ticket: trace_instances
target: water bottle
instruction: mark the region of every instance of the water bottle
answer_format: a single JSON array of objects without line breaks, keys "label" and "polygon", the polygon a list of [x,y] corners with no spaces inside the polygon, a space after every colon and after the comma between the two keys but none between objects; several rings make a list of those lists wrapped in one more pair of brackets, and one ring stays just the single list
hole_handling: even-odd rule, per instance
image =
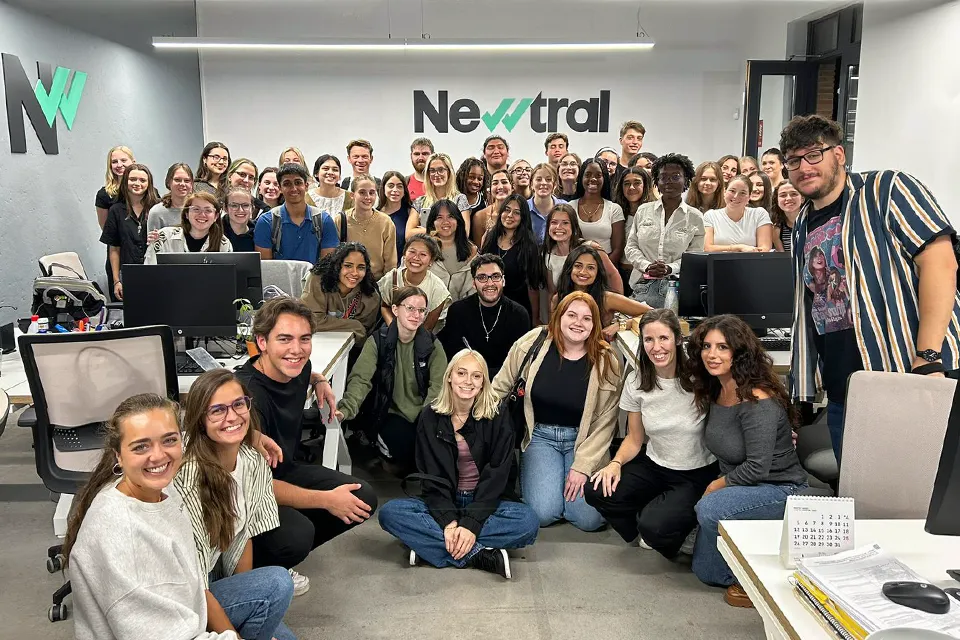
[{"label": "water bottle", "polygon": [[672,310],[674,313],[678,313],[679,306],[678,297],[679,283],[678,279],[672,277],[668,279],[668,287],[666,295],[665,294],[664,308]]},{"label": "water bottle", "polygon": [[29,326],[27,330],[27,334],[37,334],[39,331],[39,316],[33,315]]}]

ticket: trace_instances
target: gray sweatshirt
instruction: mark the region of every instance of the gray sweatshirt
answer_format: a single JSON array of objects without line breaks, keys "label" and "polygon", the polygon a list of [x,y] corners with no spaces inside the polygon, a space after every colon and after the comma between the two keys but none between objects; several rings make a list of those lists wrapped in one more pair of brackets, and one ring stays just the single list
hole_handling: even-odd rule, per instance
[{"label": "gray sweatshirt", "polygon": [[807,476],[800,463],[792,442],[791,429],[786,411],[775,398],[766,398],[757,402],[745,401],[731,407],[721,406],[715,403],[711,404],[705,430],[705,442],[709,450],[718,458],[721,474],[726,476],[727,485],[756,485],[760,483],[788,483],[799,484],[807,481]]},{"label": "gray sweatshirt", "polygon": [[206,632],[207,614],[205,591],[199,570],[190,519],[176,493],[168,489],[168,497],[160,503],[146,503],[124,495],[112,483],[97,495],[85,517],[69,559],[69,572],[74,598],[75,636],[77,640],[137,640],[160,637],[171,640],[239,640],[235,632],[216,633]]}]

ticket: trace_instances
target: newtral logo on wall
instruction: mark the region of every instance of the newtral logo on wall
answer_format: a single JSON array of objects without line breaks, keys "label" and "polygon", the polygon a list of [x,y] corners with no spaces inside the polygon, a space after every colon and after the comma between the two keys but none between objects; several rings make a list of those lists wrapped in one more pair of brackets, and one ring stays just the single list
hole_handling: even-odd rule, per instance
[{"label": "newtral logo on wall", "polygon": [[37,61],[38,79],[35,84],[31,85],[18,57],[7,53],[2,53],[2,67],[11,153],[27,153],[26,136],[23,115],[25,111],[45,153],[49,155],[58,155],[57,129],[55,123],[58,110],[68,130],[72,129],[87,78],[87,73],[57,66],[55,71],[51,71],[51,65]]},{"label": "newtral logo on wall", "polygon": [[498,103],[489,101],[493,108],[482,113],[479,104],[470,98],[458,98],[451,103],[448,90],[437,91],[436,103],[422,90],[413,90],[414,129],[416,133],[425,133],[425,120],[429,121],[437,133],[448,133],[450,128],[461,133],[468,133],[476,130],[482,123],[490,133],[501,127],[511,133],[526,116],[529,128],[535,133],[558,132],[558,121],[563,118],[565,130],[596,133],[609,131],[610,90],[601,90],[598,97],[583,99],[544,97],[542,91],[534,97],[518,98],[503,97]]}]

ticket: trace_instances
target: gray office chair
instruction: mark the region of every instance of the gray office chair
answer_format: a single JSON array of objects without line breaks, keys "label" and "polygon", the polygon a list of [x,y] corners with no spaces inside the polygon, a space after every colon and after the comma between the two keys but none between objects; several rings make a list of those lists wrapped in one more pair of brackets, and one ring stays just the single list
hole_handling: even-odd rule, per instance
[{"label": "gray office chair", "polygon": [[[97,332],[23,335],[19,339],[19,347],[34,404],[35,416],[32,425],[37,473],[49,491],[61,494],[54,520],[55,530],[62,535],[73,496],[84,484],[101,456],[102,444],[99,430],[122,400],[139,393],[154,393],[179,400],[179,390],[175,365],[173,335],[168,325]],[[70,583],[66,582],[55,594],[47,616],[51,622],[65,619],[68,611],[62,601],[70,592]],[[52,573],[63,569],[61,546],[48,548],[47,570]]]},{"label": "gray office chair", "polygon": [[897,373],[861,371],[853,374],[849,380],[846,397],[840,474],[839,495],[855,498],[857,519],[918,519],[926,517],[957,382],[953,380]]},{"label": "gray office chair", "polygon": [[285,294],[299,299],[302,294],[306,278],[313,265],[309,262],[293,260],[263,260],[261,264],[261,278],[265,294],[265,298],[274,297],[269,295],[268,288],[275,287],[279,289]]},{"label": "gray office chair", "polygon": [[[812,489],[817,489],[816,495],[835,495],[839,478],[839,466],[833,451],[827,421],[827,411],[823,409],[813,422],[797,429],[797,438],[796,451],[801,464],[808,474],[810,484]],[[828,492],[823,493],[826,488]]]}]

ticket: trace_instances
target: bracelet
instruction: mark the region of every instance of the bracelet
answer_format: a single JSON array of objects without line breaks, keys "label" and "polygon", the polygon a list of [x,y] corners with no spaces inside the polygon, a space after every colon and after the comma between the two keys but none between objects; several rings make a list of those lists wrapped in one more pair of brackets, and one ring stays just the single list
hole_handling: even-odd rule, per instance
[{"label": "bracelet", "polygon": [[934,362],[921,365],[912,369],[911,373],[919,375],[928,375],[934,373],[945,373],[944,365],[940,362]]},{"label": "bracelet", "polygon": [[328,383],[328,380],[322,376],[321,377],[318,381],[312,384],[315,386],[322,384]]},{"label": "bracelet", "polygon": [[621,466],[622,469],[622,465],[623,466],[621,462],[617,460],[611,460],[611,463],[615,463]]}]

